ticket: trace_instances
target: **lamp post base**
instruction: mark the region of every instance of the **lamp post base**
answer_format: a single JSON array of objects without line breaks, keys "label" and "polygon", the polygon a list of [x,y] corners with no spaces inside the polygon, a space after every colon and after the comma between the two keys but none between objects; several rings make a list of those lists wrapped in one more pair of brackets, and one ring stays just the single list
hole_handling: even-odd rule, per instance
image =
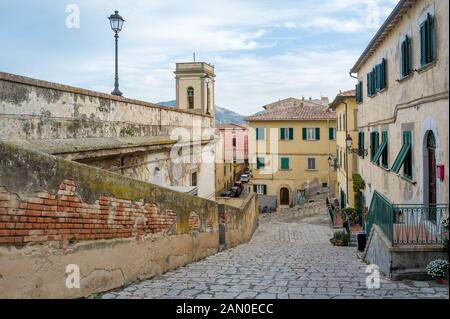
[{"label": "lamp post base", "polygon": [[113,89],[115,90],[110,93],[113,95],[118,96],[122,96],[123,94],[120,90],[116,89]]}]

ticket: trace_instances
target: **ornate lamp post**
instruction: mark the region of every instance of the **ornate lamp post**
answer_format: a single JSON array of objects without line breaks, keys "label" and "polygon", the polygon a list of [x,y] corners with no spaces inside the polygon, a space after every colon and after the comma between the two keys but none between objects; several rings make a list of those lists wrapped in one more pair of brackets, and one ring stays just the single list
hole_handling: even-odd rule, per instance
[{"label": "ornate lamp post", "polygon": [[111,29],[114,31],[115,35],[115,87],[112,93],[110,94],[118,96],[122,96],[122,92],[119,89],[118,65],[118,40],[119,36],[118,34],[122,29],[123,23],[126,21],[120,16],[118,11],[114,11],[116,12],[107,18],[110,20]]},{"label": "ornate lamp post", "polygon": [[353,142],[353,140],[349,134],[348,134],[345,141],[346,142],[346,146],[349,152],[353,154],[357,154],[360,156],[367,156],[368,154],[368,149],[366,149],[352,148]]}]

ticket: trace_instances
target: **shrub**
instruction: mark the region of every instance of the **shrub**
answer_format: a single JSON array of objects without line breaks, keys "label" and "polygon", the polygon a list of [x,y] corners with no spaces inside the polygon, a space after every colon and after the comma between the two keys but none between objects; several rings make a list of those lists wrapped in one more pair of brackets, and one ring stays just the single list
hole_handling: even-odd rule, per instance
[{"label": "shrub", "polygon": [[365,182],[361,176],[362,175],[357,174],[353,174],[352,179],[353,177],[353,188],[354,192],[358,192],[358,191],[366,189],[365,188]]},{"label": "shrub", "polygon": [[448,280],[449,262],[445,260],[444,260],[439,259],[432,261],[428,264],[426,268],[427,274],[434,278],[439,278]]},{"label": "shrub", "polygon": [[334,238],[335,242],[337,241],[341,241],[343,245],[347,246],[348,245],[349,237],[347,233],[348,232],[342,231],[335,231],[334,234]]}]

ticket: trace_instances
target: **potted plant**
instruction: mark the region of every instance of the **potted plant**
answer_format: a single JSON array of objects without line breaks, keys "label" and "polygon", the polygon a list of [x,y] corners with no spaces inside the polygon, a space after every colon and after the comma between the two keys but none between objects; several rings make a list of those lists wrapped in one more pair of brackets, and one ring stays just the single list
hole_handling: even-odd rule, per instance
[{"label": "potted plant", "polygon": [[448,253],[449,245],[448,247],[449,241],[449,219],[447,218],[442,221],[442,226],[444,230],[443,235],[443,243],[445,251]]},{"label": "potted plant", "polygon": [[336,246],[348,246],[348,243],[349,239],[348,234],[344,231],[335,231],[333,236],[330,240],[331,243]]},{"label": "potted plant", "polygon": [[448,285],[449,266],[449,262],[445,260],[439,259],[431,261],[426,268],[427,274],[431,276],[433,278],[439,283]]}]

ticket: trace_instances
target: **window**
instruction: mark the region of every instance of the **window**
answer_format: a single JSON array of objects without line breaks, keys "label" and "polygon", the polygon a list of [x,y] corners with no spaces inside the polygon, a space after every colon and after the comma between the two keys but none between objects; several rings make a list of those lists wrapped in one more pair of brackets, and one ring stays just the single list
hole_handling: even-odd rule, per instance
[{"label": "window", "polygon": [[280,140],[293,140],[293,136],[294,132],[293,128],[280,128]]},{"label": "window", "polygon": [[261,127],[257,127],[256,130],[256,140],[265,140],[265,128]]},{"label": "window", "polygon": [[411,56],[412,58],[411,51],[411,42],[410,37],[406,35],[404,40],[401,45],[401,76],[404,77],[408,76],[411,73],[412,69],[412,61]]},{"label": "window", "polygon": [[367,95],[370,97],[376,94],[375,83],[375,69],[372,70],[372,71],[367,74]]},{"label": "window", "polygon": [[383,167],[387,168],[388,165],[387,160],[387,156],[388,136],[386,131],[382,132],[382,141],[377,150],[374,156],[372,162],[373,160],[374,164],[379,165],[381,157],[381,163]]},{"label": "window", "polygon": [[263,157],[257,157],[257,167],[258,171],[260,169],[264,169],[265,167],[265,158]]},{"label": "window", "polygon": [[303,140],[320,140],[320,128],[303,128],[302,132],[303,138]]},{"label": "window", "polygon": [[266,195],[267,193],[267,186],[265,185],[259,185],[255,184],[254,186],[253,184],[253,191],[258,194],[261,195]]},{"label": "window", "polygon": [[434,31],[435,27],[434,18],[429,12],[425,21],[420,24],[420,58],[421,56],[420,62],[421,66],[425,66],[427,64],[432,62],[435,58],[435,50],[434,45],[435,47]]},{"label": "window", "polygon": [[224,166],[224,176],[226,176],[226,166]]},{"label": "window", "polygon": [[188,103],[188,105],[189,109],[193,109],[194,107],[194,89],[191,87],[189,87],[187,91]]},{"label": "window", "polygon": [[285,157],[282,157],[281,160],[281,170],[289,170],[290,168],[289,162],[289,158]]},{"label": "window", "polygon": [[377,152],[379,145],[379,133],[377,132],[371,132],[370,137],[371,156],[371,161],[377,164],[378,161],[375,161],[375,156]]},{"label": "window", "polygon": [[412,179],[412,151],[411,153],[412,146],[412,142],[411,131],[403,131],[403,144],[401,149],[397,157],[392,166],[391,171],[395,173],[399,173],[401,167],[404,167],[403,173],[406,178]]},{"label": "window", "polygon": [[359,81],[357,85],[356,83],[356,89],[355,87],[356,93],[356,102],[358,103],[362,103],[363,99],[362,86],[363,85],[361,81]]},{"label": "window", "polygon": [[358,143],[359,155],[363,160],[365,156],[364,154],[365,142],[364,138],[365,140],[364,132],[359,132],[358,135]]},{"label": "window", "polygon": [[316,170],[316,159],[314,158],[308,158],[307,161],[307,169],[310,170]]},{"label": "window", "polygon": [[191,179],[191,186],[197,186],[197,174],[195,171],[193,174],[192,172]]},{"label": "window", "polygon": [[233,137],[232,142],[232,146],[235,147],[236,147],[236,137]]},{"label": "window", "polygon": [[336,138],[336,128],[329,128],[329,140],[335,140]]},{"label": "window", "polygon": [[379,92],[383,90],[387,87],[387,70],[386,63],[387,65],[386,59],[383,58],[381,63],[376,65],[375,68],[375,88],[377,92]]}]

